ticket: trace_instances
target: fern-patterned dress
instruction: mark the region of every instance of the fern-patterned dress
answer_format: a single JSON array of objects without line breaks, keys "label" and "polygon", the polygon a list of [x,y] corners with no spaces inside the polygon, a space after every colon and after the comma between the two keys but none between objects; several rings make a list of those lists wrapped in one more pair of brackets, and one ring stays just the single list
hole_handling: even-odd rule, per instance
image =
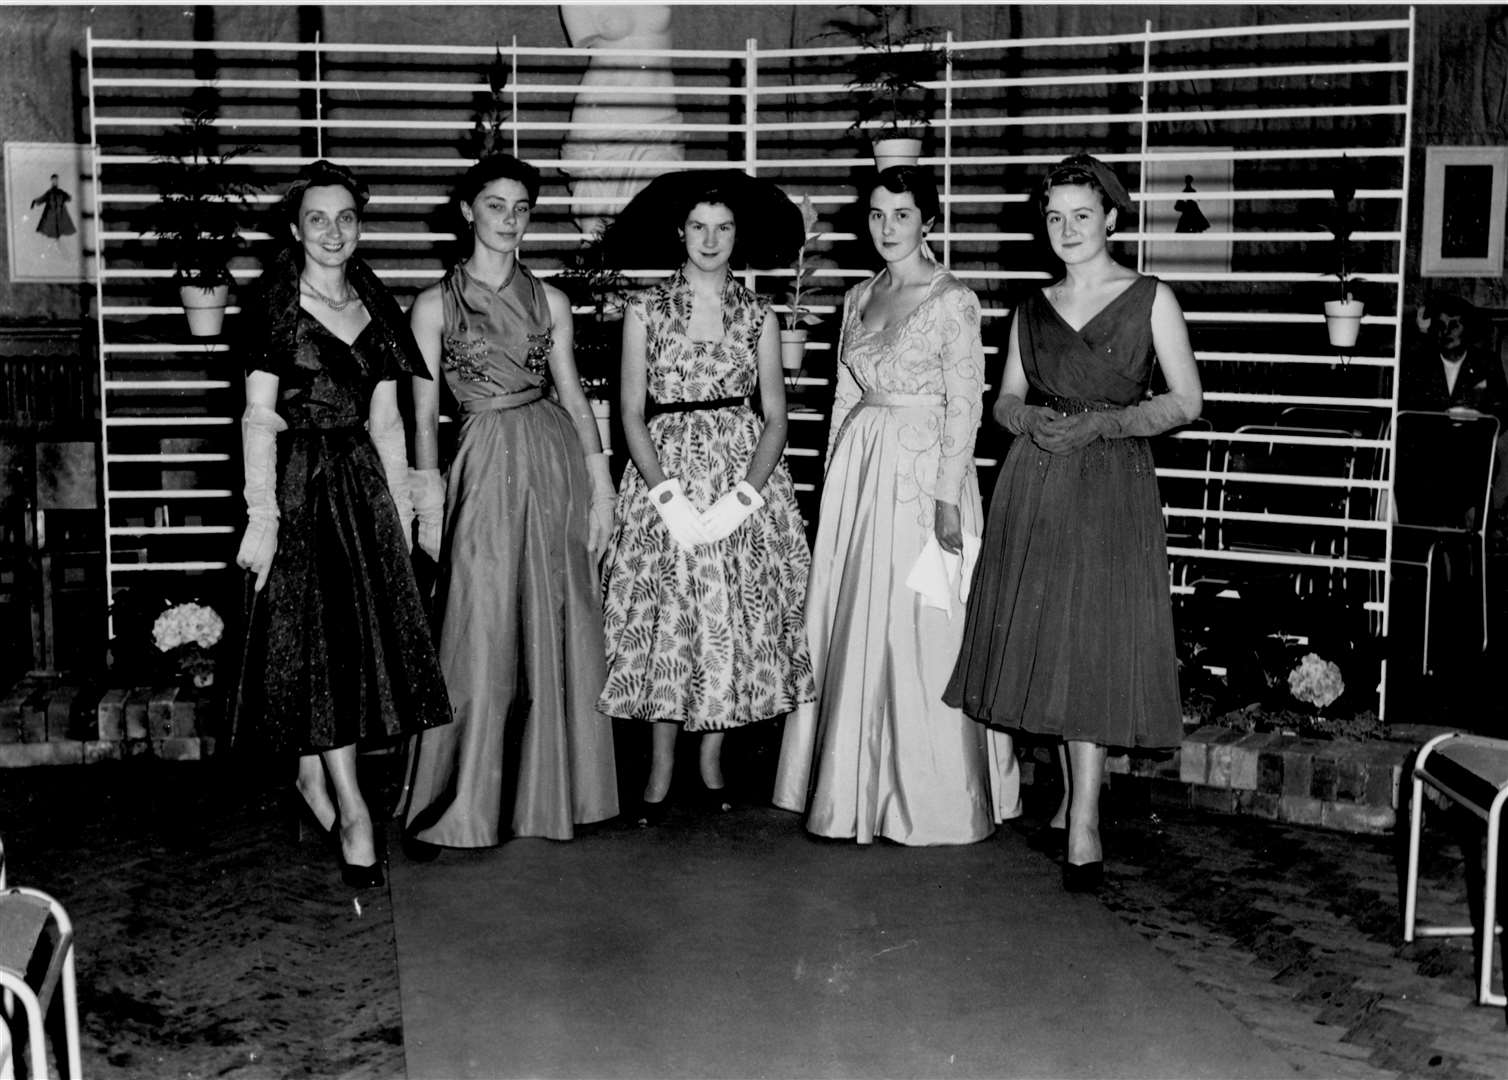
[{"label": "fern-patterned dress", "polygon": [[[627,466],[620,486],[617,526],[604,561],[604,606],[608,675],[598,708],[607,715],[681,723],[688,732],[725,730],[783,714],[814,696],[802,610],[811,558],[789,473],[782,461],[763,487],[764,505],[723,540],[687,551],[675,543],[648,497],[646,484],[635,465]],[[631,301],[646,328],[647,386],[650,402],[677,406],[670,412],[647,407],[649,432],[665,476],[678,478],[688,499],[704,511],[744,477],[763,427],[747,400],[758,384],[757,345],[769,308],[729,275],[722,296],[723,337],[717,342],[692,341],[688,333],[692,291],[679,271],[670,281]]]}]

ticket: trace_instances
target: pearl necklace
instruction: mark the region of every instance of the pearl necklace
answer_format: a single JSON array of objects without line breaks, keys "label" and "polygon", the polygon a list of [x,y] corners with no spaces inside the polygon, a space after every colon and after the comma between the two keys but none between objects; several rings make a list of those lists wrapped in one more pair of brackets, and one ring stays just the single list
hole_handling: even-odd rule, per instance
[{"label": "pearl necklace", "polygon": [[359,297],[353,292],[343,300],[337,300],[318,290],[305,278],[300,276],[301,287],[306,294],[318,299],[334,311],[339,312],[354,303],[359,302]]}]

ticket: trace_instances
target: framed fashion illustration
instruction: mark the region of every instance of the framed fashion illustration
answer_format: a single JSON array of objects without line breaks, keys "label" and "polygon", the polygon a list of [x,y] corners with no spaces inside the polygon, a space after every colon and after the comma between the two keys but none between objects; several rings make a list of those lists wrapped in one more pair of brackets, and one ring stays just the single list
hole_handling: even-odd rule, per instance
[{"label": "framed fashion illustration", "polygon": [[1503,271],[1505,216],[1508,212],[1508,146],[1432,146],[1426,148],[1420,272],[1424,276],[1499,276]]},{"label": "framed fashion illustration", "polygon": [[[1196,159],[1150,160],[1146,163],[1146,193],[1163,197],[1145,199],[1145,272],[1160,275],[1199,275],[1230,272],[1232,256],[1231,228],[1232,204],[1229,195],[1232,186],[1233,160],[1205,156],[1223,152],[1221,147],[1188,148],[1199,155]],[[1174,153],[1183,148],[1155,147],[1153,154]],[[1226,239],[1214,239],[1217,234],[1226,234]]]},{"label": "framed fashion illustration", "polygon": [[5,142],[5,181],[9,274],[12,282],[82,282],[92,279],[93,177],[88,146],[60,143]]}]

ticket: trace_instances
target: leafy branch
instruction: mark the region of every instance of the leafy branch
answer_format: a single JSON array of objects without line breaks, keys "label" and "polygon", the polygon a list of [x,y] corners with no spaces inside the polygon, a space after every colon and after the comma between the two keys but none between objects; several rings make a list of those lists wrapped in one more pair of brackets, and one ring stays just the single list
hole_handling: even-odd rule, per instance
[{"label": "leafy branch", "polygon": [[876,127],[882,137],[928,126],[933,110],[932,91],[922,84],[937,79],[942,67],[942,53],[933,40],[944,31],[937,26],[911,26],[905,19],[903,5],[859,5],[869,21],[831,20],[823,37],[840,36],[851,40],[860,48],[847,60],[851,78],[848,87],[854,94],[859,113],[849,130],[854,132]]},{"label": "leafy branch", "polygon": [[803,195],[800,204],[803,227],[803,242],[797,253],[794,276],[786,297],[789,309],[783,316],[785,328],[793,331],[806,326],[817,325],[821,320],[804,301],[811,286],[811,267],[806,260],[808,243],[814,235],[818,219],[809,195]]},{"label": "leafy branch", "polygon": [[479,110],[474,119],[474,127],[468,139],[467,150],[470,156],[478,160],[490,154],[509,150],[511,145],[504,137],[504,127],[513,115],[506,91],[510,70],[504,62],[499,45],[496,49],[494,61],[488,67],[489,93],[485,96],[478,94]]}]

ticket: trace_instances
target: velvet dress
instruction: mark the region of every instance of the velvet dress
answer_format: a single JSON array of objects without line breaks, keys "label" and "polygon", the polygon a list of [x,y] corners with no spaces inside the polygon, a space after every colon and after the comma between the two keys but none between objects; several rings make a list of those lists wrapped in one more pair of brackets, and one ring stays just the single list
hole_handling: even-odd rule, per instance
[{"label": "velvet dress", "polygon": [[[1049,454],[1024,435],[1013,441],[994,491],[979,563],[974,577],[962,647],[944,699],[990,724],[1119,747],[1170,747],[1180,743],[1182,730],[1164,523],[1150,444],[1144,437],[1099,439],[1071,453]],[[1159,281],[1147,275],[1135,281],[1075,332],[1040,291],[1027,298],[1017,312],[1020,353],[1030,389],[1027,400],[1068,414],[1133,406],[1145,398],[1155,364],[1150,316]]]},{"label": "velvet dress", "polygon": [[576,426],[565,410],[549,396],[552,316],[542,284],[517,260],[513,276],[495,291],[457,265],[443,282],[442,370],[461,413],[455,457],[449,468],[436,608],[441,663],[455,710],[455,723],[426,733],[413,746],[406,822],[419,841],[450,847],[493,846],[513,836],[571,840],[575,826],[617,816],[618,799],[611,721],[594,708],[605,675],[599,580],[586,544],[592,488]]},{"label": "velvet dress", "polygon": [[277,547],[264,588],[253,592],[251,574],[246,574],[246,635],[230,709],[234,741],[272,751],[305,753],[356,744],[365,748],[450,721],[449,705],[425,611],[380,457],[366,430],[371,395],[378,381],[427,373],[401,312],[372,274],[353,259],[347,275],[373,317],[351,345],[343,341],[298,305],[297,270],[285,259],[272,269],[264,303],[249,305],[250,340],[246,368],[279,376],[276,411],[288,425],[276,438],[276,498],[280,516]]},{"label": "velvet dress", "polygon": [[854,286],[845,300],[832,428],[806,613],[818,704],[797,710],[786,722],[772,801],[781,808],[806,813],[806,829],[820,836],[872,843],[877,837],[908,845],[962,844],[989,837],[997,821],[1019,813],[1013,760],[994,760],[991,750],[1008,745],[940,699],[963,632],[963,601],[956,597],[951,612],[929,606],[905,580],[934,533],[936,500],[957,504],[964,533],[977,538],[983,516],[973,456],[982,407],[984,371],[979,300],[961,281],[939,265],[922,302],[896,326],[870,331],[861,317],[873,280]]},{"label": "velvet dress", "polygon": [[[619,494],[618,524],[604,560],[604,610],[609,672],[599,708],[610,715],[681,723],[688,732],[725,730],[783,714],[814,696],[802,608],[811,561],[805,530],[787,467],[777,463],[761,491],[765,503],[726,538],[687,552],[674,542],[649,498],[643,477],[632,463],[625,471]],[[647,331],[647,385],[649,401],[675,404],[678,410],[650,414],[648,429],[665,476],[679,478],[688,500],[703,511],[744,478],[762,432],[762,422],[746,400],[758,385],[758,342],[769,308],[729,274],[722,295],[723,337],[715,342],[695,341],[687,334],[692,292],[679,271],[669,282],[634,300]]]}]

